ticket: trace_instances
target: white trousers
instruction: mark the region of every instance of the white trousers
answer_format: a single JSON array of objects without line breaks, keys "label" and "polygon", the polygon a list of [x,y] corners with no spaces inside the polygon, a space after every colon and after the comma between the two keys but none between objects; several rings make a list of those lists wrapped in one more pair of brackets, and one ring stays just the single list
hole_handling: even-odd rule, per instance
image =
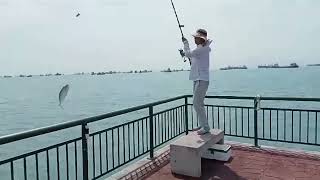
[{"label": "white trousers", "polygon": [[207,131],[210,130],[207,117],[206,118],[206,113],[204,105],[204,100],[208,89],[209,83],[208,81],[204,81],[200,80],[201,81],[194,81],[193,88],[193,105],[199,119],[200,127]]}]

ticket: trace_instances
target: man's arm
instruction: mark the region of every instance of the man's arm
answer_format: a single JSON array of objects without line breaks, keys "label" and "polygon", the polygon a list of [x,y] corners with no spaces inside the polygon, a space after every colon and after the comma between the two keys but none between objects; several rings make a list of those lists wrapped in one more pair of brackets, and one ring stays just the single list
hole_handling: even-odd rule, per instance
[{"label": "man's arm", "polygon": [[204,52],[204,51],[208,51],[208,49],[210,53],[211,49],[210,47],[209,47],[212,42],[212,40],[208,40],[206,44],[202,47],[197,47],[196,49],[192,50],[190,50],[189,44],[187,39],[183,37],[182,39],[184,46],[184,52],[186,57],[191,58],[196,56]]}]

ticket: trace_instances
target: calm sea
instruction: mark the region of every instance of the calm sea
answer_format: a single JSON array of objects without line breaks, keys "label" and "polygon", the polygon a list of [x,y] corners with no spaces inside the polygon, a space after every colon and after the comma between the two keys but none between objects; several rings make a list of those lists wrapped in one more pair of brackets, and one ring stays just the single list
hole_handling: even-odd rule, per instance
[{"label": "calm sea", "polygon": [[[170,73],[158,72],[134,74],[117,74],[97,76],[85,75],[73,75],[42,77],[36,76],[29,78],[0,78],[0,136],[69,121],[102,114],[181,95],[192,93],[192,82],[188,80],[188,72],[174,72]],[[319,80],[320,68],[314,67],[307,67],[295,69],[256,69],[224,71],[212,71],[208,95],[256,96],[258,94],[262,96],[307,97],[320,97],[320,85]],[[0,160],[11,156],[56,142],[62,139],[67,139],[71,137],[79,137],[80,134],[74,135],[74,132],[79,132],[79,128],[75,128],[70,131],[63,131],[46,136],[37,138],[32,138],[27,142],[23,142],[13,143],[0,147]],[[61,109],[58,105],[58,95],[59,91],[65,84],[69,84],[70,88],[69,93],[63,105],[65,109]],[[110,126],[126,121],[126,117],[118,118],[98,124],[99,127],[104,129]],[[296,103],[298,104],[288,104],[297,108],[302,107],[319,108],[320,103]]]}]

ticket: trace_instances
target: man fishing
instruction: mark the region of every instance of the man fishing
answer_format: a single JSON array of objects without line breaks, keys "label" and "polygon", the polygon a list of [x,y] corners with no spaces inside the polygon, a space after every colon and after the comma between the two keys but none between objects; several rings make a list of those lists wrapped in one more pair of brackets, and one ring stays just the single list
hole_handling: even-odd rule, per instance
[{"label": "man fishing", "polygon": [[206,115],[204,104],[204,100],[209,84],[209,63],[211,48],[209,47],[212,41],[207,38],[207,31],[203,29],[198,29],[194,35],[193,33],[194,41],[197,46],[195,49],[191,50],[190,49],[188,41],[185,37],[182,37],[182,41],[184,45],[184,55],[191,60],[191,69],[189,79],[193,81],[193,105],[198,117],[199,117],[200,127],[196,128],[198,134],[201,135],[208,133],[210,129]]}]

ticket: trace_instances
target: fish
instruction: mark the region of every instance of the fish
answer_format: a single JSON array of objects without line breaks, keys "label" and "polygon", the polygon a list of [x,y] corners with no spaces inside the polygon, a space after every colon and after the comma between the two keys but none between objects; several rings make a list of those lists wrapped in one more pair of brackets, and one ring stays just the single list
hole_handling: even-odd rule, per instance
[{"label": "fish", "polygon": [[64,86],[63,86],[59,93],[59,105],[63,110],[62,103],[65,99],[68,93],[69,89],[69,85],[68,84]]}]

